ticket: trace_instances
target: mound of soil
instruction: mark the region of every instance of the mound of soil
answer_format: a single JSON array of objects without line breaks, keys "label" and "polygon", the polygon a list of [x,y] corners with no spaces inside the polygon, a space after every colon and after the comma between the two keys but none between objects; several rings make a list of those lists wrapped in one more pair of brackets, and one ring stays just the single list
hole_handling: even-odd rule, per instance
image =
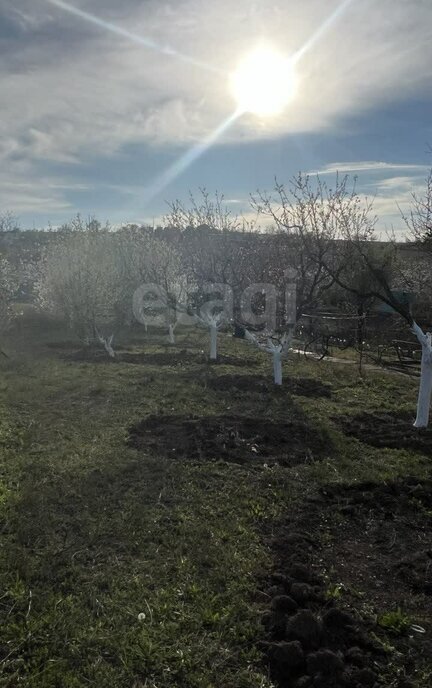
[{"label": "mound of soil", "polygon": [[[278,567],[266,590],[271,602],[263,620],[269,638],[263,645],[273,679],[280,688],[354,688],[386,686],[409,688],[414,686],[410,679],[420,678],[432,656],[432,604],[432,482],[408,479],[385,484],[364,483],[357,486],[340,486],[323,489],[317,497],[298,508],[281,528],[273,542]],[[419,634],[410,629],[410,620],[405,630],[384,629],[378,624],[381,615],[400,608],[413,623],[423,626],[427,633]],[[327,594],[338,585],[339,595]],[[388,657],[389,645],[397,650]],[[326,584],[317,572],[327,575]]]},{"label": "mound of soil", "polygon": [[[264,392],[277,392],[280,388],[274,384],[271,379],[260,376],[246,375],[231,375],[227,374],[212,378],[206,381],[206,385],[212,389],[225,391],[227,390],[263,393]],[[331,386],[312,378],[288,378],[283,381],[282,389],[295,395],[316,398],[323,397],[327,398],[331,397]]]},{"label": "mound of soil", "polygon": [[413,427],[414,414],[403,412],[364,412],[355,416],[339,417],[335,419],[342,427],[345,434],[355,437],[362,442],[377,447],[385,447],[397,449],[408,449],[432,455],[432,429],[419,429]]},{"label": "mound of soil", "polygon": [[222,415],[224,416],[193,417],[162,415],[148,417],[130,428],[128,443],[132,447],[165,456],[189,459],[208,460],[221,459],[238,463],[278,463],[282,465],[294,465],[322,458],[331,450],[332,442],[325,431],[308,425],[304,420],[293,417],[284,422],[277,422],[262,418]]},{"label": "mound of soil", "polygon": [[[419,481],[413,477],[385,484],[364,483],[358,486],[329,488],[323,490],[322,498],[327,510],[330,504],[334,514],[338,513],[343,520],[343,529],[348,542],[342,539],[339,546],[341,555],[344,559],[346,575],[351,571],[352,583],[361,584],[362,560],[366,559],[369,584],[381,599],[385,600],[392,585],[398,590],[399,598],[403,600],[415,593],[432,596],[432,480]],[[432,598],[425,603],[432,611]]]}]

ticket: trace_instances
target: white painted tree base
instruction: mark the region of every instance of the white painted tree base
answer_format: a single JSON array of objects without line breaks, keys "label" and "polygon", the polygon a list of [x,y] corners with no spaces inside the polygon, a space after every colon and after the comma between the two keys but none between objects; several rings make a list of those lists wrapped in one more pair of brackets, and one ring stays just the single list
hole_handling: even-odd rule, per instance
[{"label": "white painted tree base", "polygon": [[412,329],[422,347],[421,368],[420,383],[417,407],[417,416],[414,425],[417,428],[424,428],[428,427],[432,394],[432,333],[424,333],[418,325],[414,323]]},{"label": "white painted tree base", "polygon": [[170,324],[169,327],[169,329],[168,340],[171,345],[174,345],[175,343],[174,325]]},{"label": "white painted tree base", "polygon": [[273,360],[274,380],[275,385],[282,385],[282,367],[281,352],[277,351],[273,351]]},{"label": "white painted tree base", "polygon": [[217,360],[217,328],[215,325],[211,325],[210,328],[210,360]]}]

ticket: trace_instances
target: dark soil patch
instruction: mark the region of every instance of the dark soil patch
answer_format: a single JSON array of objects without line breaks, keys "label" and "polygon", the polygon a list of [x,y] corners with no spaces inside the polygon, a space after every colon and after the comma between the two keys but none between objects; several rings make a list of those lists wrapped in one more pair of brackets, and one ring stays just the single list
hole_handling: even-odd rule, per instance
[{"label": "dark soil patch", "polygon": [[312,378],[288,378],[282,386],[285,387],[294,395],[314,398],[331,398],[332,394],[332,386],[319,380]]},{"label": "dark soil patch", "polygon": [[102,363],[107,363],[114,364],[125,363],[141,365],[180,366],[203,363],[204,359],[202,354],[188,351],[170,352],[133,352],[123,351],[116,353],[115,358],[110,358],[104,350],[99,348],[85,348],[63,356],[67,360],[79,362]]},{"label": "dark soil patch", "polygon": [[[273,383],[271,379],[260,376],[246,375],[221,375],[206,381],[206,385],[212,389],[216,390],[250,392],[262,393],[265,392],[278,392],[280,388]],[[331,398],[331,386],[311,378],[288,378],[283,381],[282,390],[287,391],[295,395],[316,398],[322,397]]]},{"label": "dark soil patch", "polygon": [[206,355],[201,352],[193,352],[188,350],[159,352],[131,352],[123,351],[116,353],[115,358],[110,358],[104,350],[99,348],[87,348],[74,351],[63,356],[65,360],[77,362],[102,363],[116,364],[123,363],[142,365],[178,367],[190,365],[201,365],[207,363],[213,365],[226,365],[248,367],[256,364],[255,360],[222,355],[215,362],[209,361]]},{"label": "dark soil patch", "polygon": [[349,417],[339,417],[334,420],[340,424],[347,435],[354,436],[362,442],[377,447],[385,447],[397,449],[408,449],[432,455],[432,428],[426,429],[413,428],[414,414],[406,412],[380,412],[364,412],[358,415]]},{"label": "dark soil patch", "polygon": [[[283,526],[273,542],[278,564],[267,591],[271,599],[270,608],[264,619],[269,640],[264,645],[273,678],[281,688],[314,687],[318,688],[391,686],[395,688],[409,688],[414,685],[410,680],[421,680],[422,672],[430,669],[432,618],[432,482],[408,479],[385,484],[366,483],[356,486],[329,487],[300,507]],[[384,629],[378,624],[381,615],[401,609],[408,620],[406,630]],[[411,622],[422,626],[427,632],[421,635],[410,628]],[[341,592],[340,601],[328,591],[335,590],[335,584]],[[397,653],[389,653],[388,646],[393,646]],[[321,576],[326,573],[327,583]]]},{"label": "dark soil patch", "polygon": [[220,375],[216,377],[206,378],[203,382],[205,386],[217,391],[234,392],[252,392],[261,393],[268,392],[270,388],[269,381],[265,378],[261,376],[245,375],[228,375]]},{"label": "dark soil patch", "polygon": [[241,357],[231,356],[222,354],[218,356],[217,361],[211,361],[207,358],[207,362],[211,365],[224,365],[240,367],[248,367],[255,366],[259,363],[256,359],[252,358]]},{"label": "dark soil patch", "polygon": [[[396,588],[400,599],[405,599],[414,593],[429,596],[426,604],[432,612],[432,481],[419,481],[413,477],[385,484],[364,483],[358,486],[323,489],[322,500],[328,511],[329,505],[337,518],[343,520],[343,529],[347,542],[342,539],[338,546],[345,561],[345,572],[351,571],[360,587],[362,583],[361,571],[365,569],[371,575],[369,584],[382,600],[386,600],[392,587]],[[362,559],[368,559],[366,567],[361,565]]]},{"label": "dark soil patch", "polygon": [[143,352],[131,353],[123,353],[118,356],[119,362],[134,364],[158,366],[179,367],[196,364],[199,364],[203,362],[203,357],[201,354],[188,351],[171,352],[163,352],[147,353]]},{"label": "dark soil patch", "polygon": [[332,446],[331,440],[325,431],[307,424],[304,420],[293,417],[282,423],[263,418],[232,416],[187,417],[183,416],[164,416],[158,415],[148,417],[129,429],[129,445],[139,449],[166,456],[196,460],[221,459],[237,463],[278,463],[282,465],[294,465],[320,459],[327,455]]}]

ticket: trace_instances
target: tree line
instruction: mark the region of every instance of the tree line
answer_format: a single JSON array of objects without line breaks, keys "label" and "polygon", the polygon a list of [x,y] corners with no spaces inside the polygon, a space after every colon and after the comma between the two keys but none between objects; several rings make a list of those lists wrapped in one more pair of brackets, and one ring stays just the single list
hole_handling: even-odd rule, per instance
[{"label": "tree line", "polygon": [[[432,288],[430,278],[432,259],[432,172],[427,179],[423,196],[413,196],[410,212],[403,217],[407,231],[405,244],[390,236],[384,241],[376,236],[377,219],[372,203],[357,193],[355,182],[346,177],[337,177],[331,187],[320,179],[299,174],[287,185],[277,184],[271,193],[255,193],[250,200],[258,218],[267,218],[267,232],[232,214],[218,195],[213,198],[205,190],[185,204],[176,201],[171,204],[163,226],[156,229],[135,225],[113,228],[93,218],[85,220],[79,216],[44,237],[26,256],[17,256],[10,248],[13,242],[5,242],[4,235],[17,233],[16,223],[10,214],[0,221],[2,256],[0,260],[1,319],[3,330],[14,316],[13,303],[19,288],[28,290],[37,307],[58,317],[85,343],[99,342],[113,353],[112,336],[119,328],[130,326],[137,318],[134,296],[142,284],[158,285],[159,292],[142,304],[139,319],[144,325],[163,298],[165,324],[172,342],[180,313],[186,315],[215,332],[222,323],[222,318],[201,310],[209,295],[209,285],[226,285],[232,296],[231,319],[249,334],[249,340],[282,357],[290,348],[293,337],[304,329],[305,316],[325,311],[353,316],[356,324],[354,343],[360,351],[364,340],[364,324],[369,313],[383,306],[416,337],[422,350],[422,372],[417,426],[427,425],[432,387],[432,357],[431,338],[425,330],[431,325]],[[273,285],[275,317],[270,332],[264,318],[269,307],[267,290],[255,288],[250,303],[256,317],[254,333],[245,319],[242,299],[252,285]],[[295,291],[295,306],[288,323],[285,299],[288,282]]]}]

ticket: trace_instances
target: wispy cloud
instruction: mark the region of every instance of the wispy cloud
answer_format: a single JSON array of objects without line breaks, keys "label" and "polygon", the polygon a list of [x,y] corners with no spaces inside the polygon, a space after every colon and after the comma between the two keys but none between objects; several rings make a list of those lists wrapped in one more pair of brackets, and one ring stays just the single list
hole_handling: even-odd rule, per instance
[{"label": "wispy cloud", "polygon": [[[192,60],[212,63],[228,74],[242,54],[264,38],[287,53],[296,54],[341,2],[336,0],[251,4],[248,0],[232,1],[182,0],[176,4],[130,1],[115,10],[115,5],[97,0],[85,3],[85,10],[120,27],[126,35],[116,36],[43,0],[20,0],[17,8],[0,1],[0,14],[17,23],[15,50],[3,53],[0,71],[0,86],[9,96],[3,107],[2,125],[28,155],[67,156],[85,155],[86,150],[109,153],[126,143],[137,141],[178,144],[195,141],[207,134],[234,108],[224,77],[203,72],[198,66],[186,65],[174,56],[158,54],[127,39],[128,30],[181,53],[185,45]],[[298,65],[298,97],[287,112],[274,120],[262,122],[247,116],[229,133],[232,140],[272,136],[290,132],[322,130],[336,125],[342,116],[423,90],[432,84],[432,4],[421,0],[362,0],[352,3],[304,55]],[[52,145],[43,147],[25,138],[30,129],[40,138],[49,135]],[[75,0],[78,8],[84,4]]]},{"label": "wispy cloud", "polygon": [[[39,166],[47,162],[74,167],[98,156],[110,160],[126,147],[143,144],[159,149],[180,150],[206,138],[235,108],[225,78],[245,52],[263,40],[289,55],[299,53],[313,35],[319,36],[298,62],[298,96],[286,112],[268,121],[245,115],[215,144],[240,143],[304,132],[336,131],[345,118],[405,98],[430,92],[432,81],[432,3],[426,0],[356,0],[322,33],[318,32],[342,0],[282,0],[274,2],[180,0],[176,3],[152,0],[70,0],[76,7],[120,28],[120,35],[43,0],[0,0],[0,91],[2,95],[0,127],[0,167],[12,169],[17,191],[13,196],[4,175],[0,175],[0,200],[10,207],[34,207],[36,213],[45,202],[48,209],[70,206],[61,189],[50,189]],[[419,172],[421,167],[371,161],[360,163],[336,163],[320,171],[329,175],[338,164],[340,173],[398,172],[399,176]],[[34,180],[33,191],[21,197],[17,189]],[[147,38],[163,47],[161,54],[145,45]],[[211,73],[198,66],[203,63],[215,65],[220,73]],[[128,39],[127,33],[143,37],[143,44]],[[176,59],[176,53],[186,54],[192,62]],[[15,165],[22,160],[28,163],[24,168]]]},{"label": "wispy cloud", "polygon": [[428,169],[427,165],[399,163],[393,163],[378,161],[355,161],[353,162],[334,162],[324,166],[320,169],[310,171],[309,174],[316,174],[321,176],[331,174],[354,174],[367,172],[369,173],[386,174],[393,171],[403,172],[404,171],[412,173],[427,173]]},{"label": "wispy cloud", "polygon": [[401,235],[406,231],[402,215],[408,212],[412,202],[413,193],[421,195],[425,187],[425,179],[430,169],[427,165],[378,161],[356,161],[354,162],[332,162],[319,169],[311,170],[309,174],[326,178],[326,176],[339,174],[352,176],[357,178],[357,190],[363,198],[373,199],[373,207],[378,219],[377,230],[380,235],[391,228]]}]

